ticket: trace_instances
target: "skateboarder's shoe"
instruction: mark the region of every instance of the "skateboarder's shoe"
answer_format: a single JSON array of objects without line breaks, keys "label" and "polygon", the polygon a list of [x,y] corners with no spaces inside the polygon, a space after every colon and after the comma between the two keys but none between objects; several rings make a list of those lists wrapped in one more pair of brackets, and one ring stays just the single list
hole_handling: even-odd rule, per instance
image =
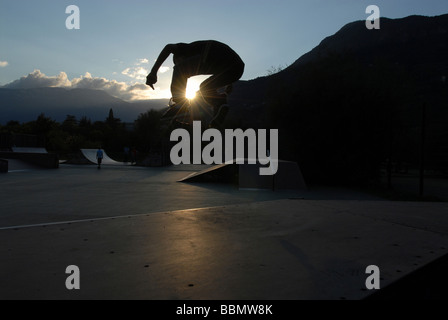
[{"label": "skateboarder's shoe", "polygon": [[222,104],[219,109],[218,108],[216,113],[215,111],[215,115],[214,117],[210,122],[209,128],[220,128],[229,110],[229,106],[226,104]]},{"label": "skateboarder's shoe", "polygon": [[224,93],[220,94],[216,92],[212,93],[206,92],[208,93],[204,93],[200,91],[198,91],[196,95],[196,99],[199,100],[198,98],[199,98],[203,101],[210,107],[211,107],[215,110],[214,114],[216,115],[217,111],[221,105],[226,104],[227,104],[227,95]]},{"label": "skateboarder's shoe", "polygon": [[161,119],[169,119],[186,115],[189,111],[189,106],[187,102],[186,101],[182,103],[172,103],[170,100],[170,105],[167,111],[162,115]]},{"label": "skateboarder's shoe", "polygon": [[166,119],[174,117],[178,112],[180,110],[180,106],[174,105],[172,106],[170,106],[167,110],[162,116],[161,119]]}]

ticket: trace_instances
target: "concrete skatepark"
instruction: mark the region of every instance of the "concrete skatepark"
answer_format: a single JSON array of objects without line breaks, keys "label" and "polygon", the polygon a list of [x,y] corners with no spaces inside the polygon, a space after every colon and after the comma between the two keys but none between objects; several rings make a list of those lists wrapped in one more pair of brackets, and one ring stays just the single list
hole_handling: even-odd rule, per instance
[{"label": "concrete skatepark", "polygon": [[[444,203],[418,202],[392,202],[371,195],[344,190],[286,189],[282,190],[243,188],[230,184],[211,182],[177,182],[204,170],[209,170],[211,166],[191,165],[151,168],[111,165],[104,165],[100,171],[93,165],[62,165],[53,170],[21,166],[19,161],[15,168],[0,176],[1,193],[0,210],[0,299],[81,299],[290,300],[327,299],[336,300],[373,298],[397,284],[407,282],[400,290],[389,292],[389,298],[400,299],[405,291],[413,297],[431,292],[431,281],[405,281],[447,255],[448,244],[448,206]],[[381,272],[381,290],[366,290],[366,267],[377,265]],[[65,287],[66,267],[74,264],[80,268],[80,290],[69,290]]]}]

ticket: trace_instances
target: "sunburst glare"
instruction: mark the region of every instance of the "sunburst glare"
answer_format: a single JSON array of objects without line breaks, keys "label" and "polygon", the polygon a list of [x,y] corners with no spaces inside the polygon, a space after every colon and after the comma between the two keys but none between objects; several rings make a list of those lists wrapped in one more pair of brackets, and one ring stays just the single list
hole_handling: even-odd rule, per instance
[{"label": "sunburst glare", "polygon": [[200,84],[209,76],[205,76],[201,75],[202,76],[197,76],[189,78],[187,83],[186,94],[186,98],[192,100],[190,99],[194,99],[196,96],[196,92],[199,91],[200,87]]}]

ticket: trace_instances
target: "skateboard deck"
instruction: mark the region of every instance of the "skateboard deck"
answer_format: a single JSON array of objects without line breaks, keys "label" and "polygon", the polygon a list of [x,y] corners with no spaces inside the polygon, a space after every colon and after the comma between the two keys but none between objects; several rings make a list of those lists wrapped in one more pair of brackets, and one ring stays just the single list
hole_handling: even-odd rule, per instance
[{"label": "skateboard deck", "polygon": [[227,103],[227,98],[223,99],[222,96],[217,99],[210,99],[209,103],[200,94],[194,99],[190,100],[186,104],[179,107],[174,106],[171,108],[178,108],[176,109],[168,109],[161,118],[162,122],[165,123],[168,130],[175,128],[185,128],[187,129],[192,127],[194,121],[201,121],[205,127],[216,128],[220,129],[224,119],[228,113],[229,107]]}]

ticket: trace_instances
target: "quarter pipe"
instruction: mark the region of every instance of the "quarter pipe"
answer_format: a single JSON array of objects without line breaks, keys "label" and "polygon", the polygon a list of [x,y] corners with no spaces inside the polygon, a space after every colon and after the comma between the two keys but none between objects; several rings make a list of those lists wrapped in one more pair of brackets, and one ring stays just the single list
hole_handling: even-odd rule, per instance
[{"label": "quarter pipe", "polygon": [[[96,155],[97,149],[81,149],[81,154],[90,162],[96,164],[97,162]],[[125,165],[125,163],[116,161],[110,158],[104,150],[103,151],[103,157],[102,164],[105,165]]]}]

